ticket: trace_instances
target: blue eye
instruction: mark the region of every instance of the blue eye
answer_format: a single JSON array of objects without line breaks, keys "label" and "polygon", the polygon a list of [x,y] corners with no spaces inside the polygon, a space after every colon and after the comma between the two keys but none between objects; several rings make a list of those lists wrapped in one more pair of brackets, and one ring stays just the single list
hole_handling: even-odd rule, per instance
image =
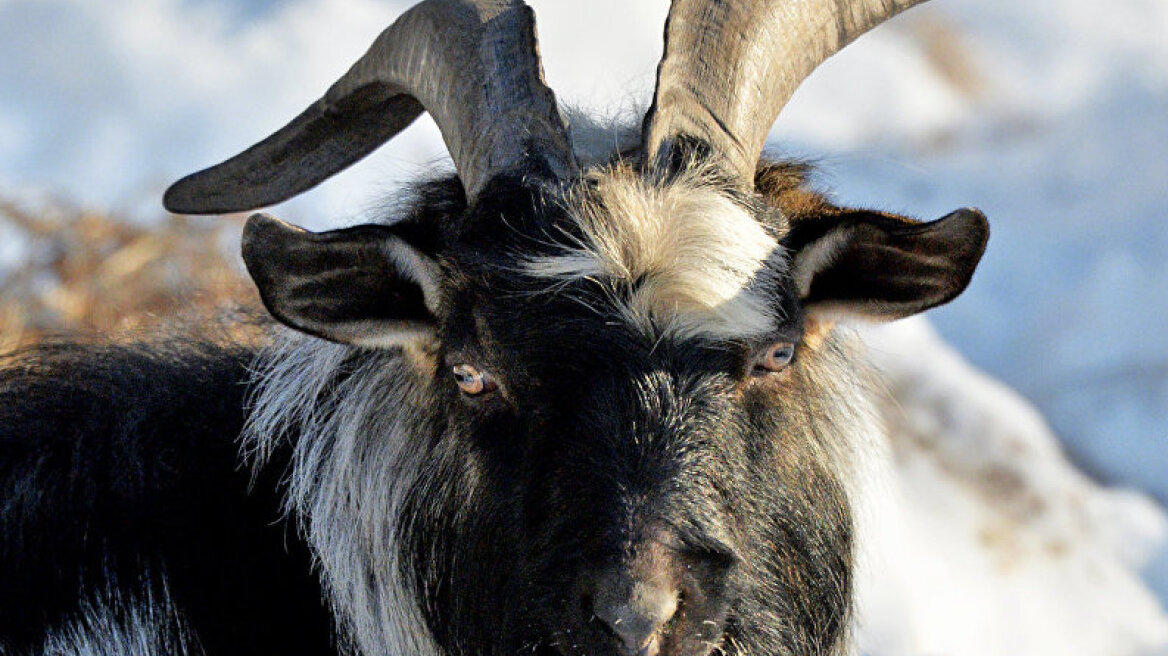
[{"label": "blue eye", "polygon": [[457,364],[450,369],[458,387],[466,394],[472,396],[491,391],[497,388],[497,384],[491,375],[467,364]]},{"label": "blue eye", "polygon": [[793,359],[795,352],[795,345],[790,342],[780,342],[771,345],[767,350],[758,364],[757,367],[767,371],[774,372],[781,371],[787,367]]}]

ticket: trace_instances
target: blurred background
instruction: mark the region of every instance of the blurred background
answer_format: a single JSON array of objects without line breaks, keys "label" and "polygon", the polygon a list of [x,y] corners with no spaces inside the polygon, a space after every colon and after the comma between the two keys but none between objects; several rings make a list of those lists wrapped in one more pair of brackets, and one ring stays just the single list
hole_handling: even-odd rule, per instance
[{"label": "blurred background", "polygon": [[[972,363],[1011,386],[1038,408],[1077,465],[1101,482],[1140,490],[1168,503],[1168,63],[1168,3],[1164,0],[936,0],[871,33],[820,68],[795,96],[771,132],[770,153],[814,160],[839,202],[934,218],[962,206],[977,206],[988,214],[994,231],[984,263],[965,296],[930,315],[937,331]],[[320,95],[411,0],[0,0],[0,346],[10,346],[62,325],[95,328],[144,326],[180,307],[209,307],[252,294],[238,279],[238,218],[169,218],[160,207],[161,192],[170,181],[232,155],[284,124]],[[663,0],[529,0],[536,7],[547,79],[562,101],[600,114],[637,120],[651,93],[667,2]],[[404,179],[450,166],[434,125],[425,116],[393,143],[323,186],[271,211],[287,220],[317,229],[357,222],[376,212]],[[1144,572],[1163,602],[1168,600],[1168,556],[1162,553]],[[145,310],[131,317],[122,308],[136,304]]]}]

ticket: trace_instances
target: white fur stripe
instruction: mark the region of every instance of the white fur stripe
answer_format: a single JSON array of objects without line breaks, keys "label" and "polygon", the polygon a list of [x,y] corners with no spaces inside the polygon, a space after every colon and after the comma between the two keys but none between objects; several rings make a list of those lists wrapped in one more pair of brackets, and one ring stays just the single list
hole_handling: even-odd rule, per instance
[{"label": "white fur stripe", "polygon": [[535,277],[557,281],[592,280],[608,286],[621,314],[634,325],[650,332],[661,330],[672,334],[729,337],[763,334],[775,328],[777,310],[765,290],[773,272],[785,267],[785,255],[777,242],[749,212],[705,181],[700,170],[663,184],[656,184],[621,166],[590,175],[585,189],[566,202],[583,235],[566,244],[562,253],[527,260],[525,270]]}]

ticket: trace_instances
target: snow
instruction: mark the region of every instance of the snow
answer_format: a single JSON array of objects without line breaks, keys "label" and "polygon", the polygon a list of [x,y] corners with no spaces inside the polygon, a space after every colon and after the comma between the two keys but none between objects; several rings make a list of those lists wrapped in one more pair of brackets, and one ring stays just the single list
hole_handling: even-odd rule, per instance
[{"label": "snow", "polygon": [[[1053,436],[1080,467],[1103,482],[1142,490],[1168,503],[1168,183],[1168,3],[1163,0],[935,0],[859,40],[816,72],[793,98],[772,130],[772,152],[814,158],[840,201],[934,218],[970,204],[985,210],[994,229],[988,253],[969,290],[954,304],[929,314],[939,333],[975,366],[1020,392],[1039,412],[960,361],[918,323],[873,338],[903,363],[877,355],[906,395],[903,424],[917,439],[946,440],[932,451],[900,449],[889,488],[905,503],[891,506],[886,553],[902,554],[886,571],[904,574],[879,597],[886,611],[870,622],[866,635],[884,654],[965,653],[1137,653],[1163,636],[1163,616],[1131,573],[1141,568],[1163,603],[1168,599],[1168,563],[1163,514],[1145,496],[1097,484],[1075,472]],[[150,218],[165,183],[234,154],[285,123],[318,96],[412,0],[249,0],[0,0],[0,189],[51,189],[81,203]],[[667,0],[530,0],[536,9],[547,76],[562,101],[609,114],[636,116],[652,88]],[[449,164],[435,126],[424,117],[386,148],[308,194],[270,211],[313,229],[350,222],[380,207],[378,200],[419,171]],[[979,472],[1002,465],[1047,509],[1019,517],[1015,497],[977,496]],[[21,262],[20,246],[0,232],[0,276]],[[1013,463],[1009,444],[1023,444],[1029,459]],[[1008,541],[1009,568],[995,539]]]},{"label": "snow", "polygon": [[18,269],[24,263],[24,255],[28,247],[27,242],[21,233],[13,227],[0,222],[0,280],[4,280],[8,274]]},{"label": "snow", "polygon": [[1029,403],[1005,386],[974,369],[939,338],[925,320],[916,318],[865,331],[872,358],[890,388],[883,419],[890,426],[892,461],[882,485],[888,496],[868,513],[866,563],[861,578],[861,646],[869,654],[935,654],[981,656],[988,654],[1066,655],[1151,654],[1168,647],[1168,617],[1138,574],[1168,538],[1168,517],[1144,495],[1102,487],[1075,469],[1063,456],[1055,435]]}]

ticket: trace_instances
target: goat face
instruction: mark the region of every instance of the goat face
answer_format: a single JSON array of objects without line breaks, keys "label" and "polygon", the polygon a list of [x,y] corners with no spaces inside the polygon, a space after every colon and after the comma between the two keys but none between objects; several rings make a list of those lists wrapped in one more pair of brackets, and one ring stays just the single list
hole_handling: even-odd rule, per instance
[{"label": "goat face", "polygon": [[[848,360],[827,327],[839,315],[897,318],[949,301],[965,287],[986,243],[987,224],[977,211],[961,210],[931,223],[833,206],[806,189],[799,167],[757,165],[768,128],[799,80],[832,51],[916,0],[887,3],[792,0],[799,10],[764,1],[673,1],[657,89],[637,147],[582,172],[553,97],[541,78],[530,10],[518,0],[427,0],[403,15],[323,98],[277,133],[228,162],[185,179],[167,192],[168,207],[185,212],[240,211],[282,200],[344,168],[428,110],[440,126],[459,178],[427,187],[412,217],[315,235],[257,214],[244,232],[244,258],[267,307],[277,319],[309,335],[358,347],[332,360],[334,385],[282,390],[292,368],[312,370],[311,359],[289,358],[261,380],[259,414],[294,416],[303,425],[295,458],[290,504],[305,519],[343,626],[367,653],[445,653],[652,654],[825,654],[845,650],[852,562],[851,468],[863,414]],[[285,419],[253,419],[253,433],[270,440]],[[424,630],[401,618],[417,609]],[[291,397],[304,408],[271,409]],[[806,15],[811,27],[785,22]]]},{"label": "goat face", "polygon": [[245,258],[271,312],[289,325],[325,338],[375,347],[403,346],[431,407],[396,410],[432,414],[433,434],[411,436],[419,456],[406,502],[384,521],[397,525],[399,558],[437,642],[452,652],[509,653],[535,648],[566,655],[591,654],[826,653],[844,644],[850,600],[852,529],[848,484],[861,416],[851,367],[837,342],[822,339],[829,314],[905,315],[949,298],[964,286],[984,245],[984,221],[966,210],[929,224],[812,203],[799,187],[771,189],[769,197],[741,195],[700,166],[656,179],[616,165],[588,173],[573,187],[501,180],[475,205],[463,206],[454,183],[446,185],[454,198],[425,206],[405,222],[312,235],[262,218],[253,219],[245,236]]},{"label": "goat face", "polygon": [[[497,222],[466,250],[474,260],[491,251],[491,262],[462,268],[457,278],[467,281],[462,305],[448,320],[444,342],[447,366],[465,362],[494,375],[498,390],[475,397],[453,394],[470,452],[482,459],[473,470],[495,477],[483,488],[493,525],[468,528],[464,544],[482,544],[484,536],[496,536],[471,562],[487,566],[462,580],[489,581],[506,595],[465,607],[503,609],[512,637],[565,654],[645,653],[704,654],[730,637],[742,641],[780,616],[800,627],[835,627],[819,638],[832,641],[846,616],[850,541],[846,507],[832,464],[814,457],[818,440],[792,435],[796,448],[773,439],[794,416],[771,402],[782,387],[798,385],[794,371],[771,372],[760,365],[772,344],[797,342],[803,323],[788,280],[774,273],[785,263],[776,243],[750,213],[708,186],[678,183],[661,188],[610,173],[592,176],[590,193],[570,195],[554,218],[532,217],[544,225],[515,230],[515,217]],[[751,234],[756,243],[718,243],[718,232]],[[489,615],[472,644],[482,644],[501,618]],[[435,625],[460,627],[476,624],[469,618],[441,618]],[[795,528],[791,523],[810,516],[823,520]],[[677,287],[678,279],[705,278],[701,283]],[[739,316],[762,325],[730,325]],[[703,217],[687,204],[715,213]],[[738,286],[720,287],[739,275]],[[812,586],[790,578],[795,571]]]}]

